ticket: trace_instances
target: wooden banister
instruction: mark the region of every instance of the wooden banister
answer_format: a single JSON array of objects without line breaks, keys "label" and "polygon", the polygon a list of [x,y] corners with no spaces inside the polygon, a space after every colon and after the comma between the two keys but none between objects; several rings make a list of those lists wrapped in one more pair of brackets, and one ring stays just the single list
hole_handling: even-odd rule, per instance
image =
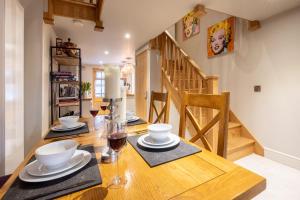
[{"label": "wooden banister", "polygon": [[[166,87],[168,91],[171,95],[174,102],[177,108],[180,108],[182,101],[182,95],[184,92],[202,94],[218,94],[218,77],[214,76],[206,76],[201,70],[194,60],[191,59],[184,50],[179,47],[179,45],[171,35],[166,31],[150,41],[150,47],[153,49],[158,49],[160,52],[160,61],[162,73],[162,85]],[[212,109],[202,108],[190,106],[190,111],[196,118],[197,122],[201,126],[203,126],[213,119],[216,114]],[[216,152],[217,148],[218,136],[218,132],[214,128],[207,131],[207,140],[211,145],[212,150]],[[190,127],[188,123],[186,127]],[[195,120],[194,123],[190,122],[195,125]]]}]

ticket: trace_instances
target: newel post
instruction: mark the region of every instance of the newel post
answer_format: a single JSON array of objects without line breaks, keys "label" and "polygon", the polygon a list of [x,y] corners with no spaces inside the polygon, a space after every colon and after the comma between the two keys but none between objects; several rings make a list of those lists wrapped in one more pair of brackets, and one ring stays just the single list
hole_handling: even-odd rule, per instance
[{"label": "newel post", "polygon": [[[207,76],[207,94],[219,94],[219,80],[218,76]],[[218,138],[218,128],[214,126],[210,132],[208,132],[207,138],[213,149],[213,152],[217,152],[217,150],[218,142],[217,144]],[[218,111],[211,109],[207,109],[206,116],[207,121],[205,122],[204,123],[204,124],[208,122],[213,119],[213,118],[218,112]],[[205,117],[204,118],[205,120]]]}]

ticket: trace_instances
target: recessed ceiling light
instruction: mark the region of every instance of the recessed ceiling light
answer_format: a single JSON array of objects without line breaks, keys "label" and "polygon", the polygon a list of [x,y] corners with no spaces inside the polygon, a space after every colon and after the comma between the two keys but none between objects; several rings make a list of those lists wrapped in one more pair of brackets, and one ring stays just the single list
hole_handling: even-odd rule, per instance
[{"label": "recessed ceiling light", "polygon": [[103,64],[103,61],[101,60],[100,59],[99,64]]},{"label": "recessed ceiling light", "polygon": [[127,39],[130,39],[131,35],[128,33],[127,33],[123,36]]},{"label": "recessed ceiling light", "polygon": [[109,54],[109,51],[106,50],[105,52],[104,50],[104,54],[107,55]]}]

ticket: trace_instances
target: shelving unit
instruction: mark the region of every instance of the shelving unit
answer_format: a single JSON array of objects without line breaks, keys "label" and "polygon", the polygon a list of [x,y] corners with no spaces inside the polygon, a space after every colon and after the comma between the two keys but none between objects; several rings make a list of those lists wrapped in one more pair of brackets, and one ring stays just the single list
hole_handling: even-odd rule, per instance
[{"label": "shelving unit", "polygon": [[[81,48],[70,48],[51,46],[50,51],[51,56],[50,71],[51,97],[51,124],[53,124],[58,118],[62,116],[62,109],[68,108],[70,112],[73,111],[75,115],[82,116],[82,99],[81,95],[82,91],[81,85],[82,77]],[[74,96],[60,97],[61,89],[62,84],[68,85],[68,89],[72,88],[72,92],[74,92]],[[69,50],[75,52],[73,56],[68,56],[62,52],[69,51]],[[62,55],[57,55],[56,53],[58,49]],[[57,80],[56,77],[62,77],[61,80]]]}]

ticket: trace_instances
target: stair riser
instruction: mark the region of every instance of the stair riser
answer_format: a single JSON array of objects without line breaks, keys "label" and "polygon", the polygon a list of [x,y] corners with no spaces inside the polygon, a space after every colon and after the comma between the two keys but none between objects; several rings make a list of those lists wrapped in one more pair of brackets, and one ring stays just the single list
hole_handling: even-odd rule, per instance
[{"label": "stair riser", "polygon": [[228,132],[228,136],[231,137],[240,137],[241,135],[241,127],[236,127],[234,128],[230,128]]},{"label": "stair riser", "polygon": [[238,150],[231,153],[228,153],[227,158],[229,160],[234,161],[246,156],[251,154],[254,153],[254,145],[250,145],[246,146]]}]

